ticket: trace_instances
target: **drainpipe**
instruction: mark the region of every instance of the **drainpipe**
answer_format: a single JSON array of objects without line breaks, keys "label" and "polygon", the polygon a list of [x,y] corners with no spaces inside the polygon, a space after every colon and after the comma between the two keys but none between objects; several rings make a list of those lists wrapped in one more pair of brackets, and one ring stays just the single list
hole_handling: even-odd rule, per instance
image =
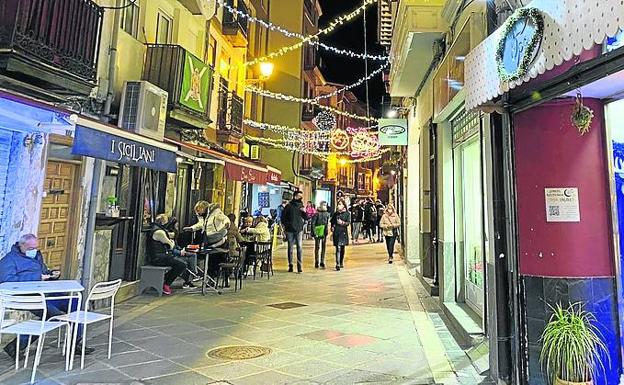
[{"label": "drainpipe", "polygon": [[[82,276],[83,286],[90,291],[93,271],[93,259],[95,256],[95,237],[96,217],[98,206],[98,200],[100,193],[101,180],[103,176],[104,161],[96,158],[94,162],[94,169],[93,178],[91,184],[91,190],[88,213],[87,226],[85,245],[85,251],[83,259],[83,269]],[[111,40],[109,44],[108,77],[108,86],[106,99],[100,120],[104,122],[109,122],[114,94],[114,89],[116,74],[116,65],[117,49],[122,10],[114,9],[113,24],[112,29]],[[114,0],[116,8],[122,7],[122,0]]]}]

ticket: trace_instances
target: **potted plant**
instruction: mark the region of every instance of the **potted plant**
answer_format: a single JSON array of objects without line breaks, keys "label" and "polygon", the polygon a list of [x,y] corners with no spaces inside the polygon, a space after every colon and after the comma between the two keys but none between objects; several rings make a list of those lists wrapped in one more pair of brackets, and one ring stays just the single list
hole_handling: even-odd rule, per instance
[{"label": "potted plant", "polygon": [[578,384],[593,385],[599,370],[605,372],[603,357],[608,358],[607,348],[602,339],[602,335],[595,325],[596,319],[593,314],[585,310],[580,303],[574,303],[567,308],[557,305],[541,337],[542,347],[540,358],[540,362],[548,377],[549,382],[556,385],[567,385]]},{"label": "potted plant", "polygon": [[119,212],[119,208],[116,203],[117,203],[117,198],[114,196],[108,196],[107,199],[107,208],[106,215],[109,217],[119,217],[120,213]]}]

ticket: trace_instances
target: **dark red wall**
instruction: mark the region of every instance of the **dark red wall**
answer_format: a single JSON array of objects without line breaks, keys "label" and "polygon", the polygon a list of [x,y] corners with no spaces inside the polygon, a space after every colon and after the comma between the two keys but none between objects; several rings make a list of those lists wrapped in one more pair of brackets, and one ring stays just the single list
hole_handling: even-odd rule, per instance
[{"label": "dark red wall", "polygon": [[[570,115],[573,105],[572,98],[548,103],[514,115],[514,126],[516,146],[517,194],[519,230],[520,274],[553,277],[593,277],[614,275],[613,263],[608,176],[604,138],[604,112],[601,100],[585,99],[584,103],[594,111],[595,116],[590,132],[584,136],[580,136],[570,122]],[[579,187],[581,223],[546,223],[544,188]]]}]

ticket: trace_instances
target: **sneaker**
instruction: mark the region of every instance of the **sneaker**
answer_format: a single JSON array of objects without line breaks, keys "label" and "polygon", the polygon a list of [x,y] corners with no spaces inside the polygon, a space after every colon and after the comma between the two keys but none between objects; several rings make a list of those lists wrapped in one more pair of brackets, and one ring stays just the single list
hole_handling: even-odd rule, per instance
[{"label": "sneaker", "polygon": [[319,264],[317,263],[316,262],[314,267],[317,269],[319,268]]},{"label": "sneaker", "polygon": [[293,265],[289,265],[288,273],[289,272],[293,272]]},{"label": "sneaker", "polygon": [[336,271],[340,271],[340,266],[338,265],[336,265],[335,268]]},{"label": "sneaker", "polygon": [[192,283],[194,282],[185,282],[184,284],[183,282],[182,288],[185,289],[193,288],[197,287]]},{"label": "sneaker", "polygon": [[164,284],[163,287],[163,294],[167,295],[171,295],[172,294],[172,290],[170,286],[166,284]]},{"label": "sneaker", "polygon": [[324,263],[321,263],[320,266],[321,269],[325,269],[326,267]]},{"label": "sneaker", "polygon": [[393,260],[391,259],[389,259],[388,262],[389,264],[393,264]]},{"label": "sneaker", "polygon": [[342,262],[340,265],[340,268],[344,268],[344,264]]}]

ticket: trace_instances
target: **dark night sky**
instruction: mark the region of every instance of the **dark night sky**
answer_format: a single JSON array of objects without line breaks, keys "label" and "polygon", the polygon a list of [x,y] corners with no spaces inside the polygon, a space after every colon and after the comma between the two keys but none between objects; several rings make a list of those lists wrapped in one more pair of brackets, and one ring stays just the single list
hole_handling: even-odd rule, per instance
[{"label": "dark night sky", "polygon": [[[328,81],[346,84],[350,84],[365,76],[364,60],[334,54],[320,49],[324,64],[323,73]],[[320,41],[338,48],[349,49],[359,53],[364,53],[364,31],[363,14],[348,23],[338,28],[328,36],[323,36]],[[336,17],[349,13],[362,4],[363,0],[319,0],[323,13],[319,23],[320,28],[327,26],[329,22]],[[377,42],[377,5],[370,5],[367,9],[367,29],[368,53],[373,54],[384,54],[385,50]],[[378,110],[385,90],[381,74],[369,80],[369,89],[371,114],[374,114],[374,110]],[[361,100],[365,102],[365,88],[364,84],[352,90]],[[369,73],[378,68],[381,62],[377,61],[369,61]]]}]

